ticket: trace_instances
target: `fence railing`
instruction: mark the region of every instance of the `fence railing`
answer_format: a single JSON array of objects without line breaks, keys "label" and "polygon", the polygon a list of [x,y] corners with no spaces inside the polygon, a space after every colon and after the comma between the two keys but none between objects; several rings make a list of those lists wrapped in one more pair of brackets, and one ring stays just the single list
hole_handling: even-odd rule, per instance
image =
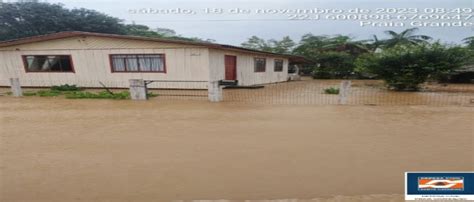
[{"label": "fence railing", "polygon": [[[126,87],[130,89],[131,99],[146,100],[148,93],[157,95],[149,100],[208,100],[214,102],[245,103],[254,104],[278,104],[301,105],[334,105],[338,104],[357,105],[474,105],[474,84],[450,84],[428,83],[422,85],[420,91],[414,92],[400,92],[387,89],[383,82],[378,80],[322,80],[304,79],[300,81],[285,82],[252,86],[234,86],[230,87],[223,85],[226,82],[189,81],[148,80],[130,80]],[[23,81],[13,78],[9,80],[11,88],[11,96],[21,96],[22,92],[29,90],[24,84],[32,81]],[[98,83],[98,81],[81,81],[80,83]],[[120,84],[121,87],[126,84]]]}]

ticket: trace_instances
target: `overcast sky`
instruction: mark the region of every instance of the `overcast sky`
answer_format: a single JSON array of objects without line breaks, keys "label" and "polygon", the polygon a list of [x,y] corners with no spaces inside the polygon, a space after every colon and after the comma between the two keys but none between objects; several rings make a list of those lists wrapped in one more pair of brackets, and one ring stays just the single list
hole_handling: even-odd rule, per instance
[{"label": "overcast sky", "polygon": [[[406,27],[384,27],[360,26],[359,21],[329,20],[289,20],[288,14],[255,14],[255,9],[349,9],[353,8],[370,9],[375,12],[377,8],[418,8],[420,12],[423,12],[425,8],[444,8],[448,9],[463,8],[473,8],[474,0],[311,0],[215,0],[154,0],[97,0],[93,1],[77,0],[66,0],[60,1],[50,0],[48,2],[60,2],[69,8],[77,8],[82,7],[96,10],[123,19],[128,23],[134,22],[138,24],[144,24],[154,28],[158,27],[169,28],[184,36],[205,38],[213,39],[220,43],[238,45],[249,37],[255,35],[267,39],[274,38],[279,39],[287,35],[297,41],[306,33],[312,33],[316,35],[330,35],[339,34],[350,35],[358,39],[367,39],[376,33],[381,39],[384,35],[383,30],[392,30],[399,31],[412,27],[406,21]],[[465,37],[474,35],[474,28],[470,27],[426,27],[420,28],[420,34],[426,34],[450,43],[458,43]],[[164,9],[187,9],[196,11],[196,14],[135,14],[130,12],[141,8]],[[252,10],[251,14],[204,14],[204,8],[222,8],[226,11],[236,8]],[[474,17],[463,21],[473,23]],[[474,13],[462,13],[465,18]],[[458,13],[450,13],[449,16],[456,16]],[[459,20],[442,20],[453,22]],[[317,15],[310,15],[312,19]],[[424,21],[438,21],[433,19]],[[423,13],[419,13],[418,15],[426,15]]]}]

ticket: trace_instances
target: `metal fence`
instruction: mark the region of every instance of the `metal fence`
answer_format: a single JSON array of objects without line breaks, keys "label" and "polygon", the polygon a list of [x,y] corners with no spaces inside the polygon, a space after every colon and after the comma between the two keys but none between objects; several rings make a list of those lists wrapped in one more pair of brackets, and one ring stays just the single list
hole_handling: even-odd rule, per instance
[{"label": "metal fence", "polygon": [[[357,105],[436,105],[440,106],[447,105],[474,105],[474,84],[449,84],[429,83],[422,85],[420,91],[414,92],[400,92],[387,89],[383,81],[377,80],[352,80],[349,85],[345,87],[341,87],[342,80],[316,80],[309,78],[304,78],[303,80],[243,87],[239,86],[235,87],[225,87],[222,92],[223,102],[230,103],[267,104],[302,105],[334,105],[338,104]],[[203,81],[189,82],[175,82],[155,81],[147,91],[153,95],[148,101],[177,100],[200,100],[204,101],[209,99],[208,83]],[[113,88],[114,91],[128,91],[126,83],[116,84],[106,83],[105,85]],[[35,91],[40,89],[24,87],[24,86],[35,82],[30,81],[20,81],[23,92]],[[99,89],[85,89],[92,91],[102,91],[98,81],[82,81],[78,83],[89,83],[99,87]],[[13,91],[8,88],[3,88],[3,95],[7,91]],[[55,83],[57,82],[44,81],[45,86],[49,83]],[[116,89],[115,86],[126,86],[121,88]]]},{"label": "metal fence", "polygon": [[[474,84],[425,84],[418,92],[398,92],[387,89],[382,81],[374,80],[353,80],[344,97],[345,101],[343,104],[354,105],[467,105],[474,104]],[[341,80],[311,80],[297,81],[265,85],[264,88],[256,89],[224,89],[224,102],[239,102],[269,104],[303,104],[324,105],[341,104],[341,85]]]}]

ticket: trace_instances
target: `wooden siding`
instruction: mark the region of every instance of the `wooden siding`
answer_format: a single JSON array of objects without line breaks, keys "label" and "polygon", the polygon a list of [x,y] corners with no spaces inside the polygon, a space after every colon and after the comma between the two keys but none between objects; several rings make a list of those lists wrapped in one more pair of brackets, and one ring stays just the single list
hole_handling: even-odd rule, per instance
[{"label": "wooden siding", "polygon": [[[210,76],[211,80],[219,80],[224,79],[225,75],[225,55],[232,55],[237,56],[237,79],[240,85],[246,86],[271,83],[282,82],[287,81],[288,75],[288,58],[277,58],[268,56],[260,55],[245,54],[237,52],[226,51],[211,49],[209,52],[210,70],[211,74]],[[254,57],[266,58],[266,72],[254,72]],[[283,70],[282,72],[274,72],[274,59],[281,59],[284,61]]]},{"label": "wooden siding", "polygon": [[[208,49],[200,47],[191,47],[174,44],[169,44],[131,40],[122,40],[94,37],[87,37],[84,41],[80,41],[76,38],[63,39],[45,42],[21,45],[13,47],[7,47],[11,50],[0,50],[0,86],[8,86],[8,79],[14,77],[18,77],[23,86],[33,86],[44,87],[53,85],[68,84],[74,84],[84,87],[101,87],[99,81],[110,87],[125,88],[129,87],[128,79],[167,80],[184,80],[207,81],[209,75],[208,68],[209,64]],[[167,73],[112,73],[109,58],[109,54],[165,54],[166,59]],[[26,73],[24,67],[21,56],[24,55],[57,55],[71,55],[74,65],[75,73]],[[196,88],[203,89],[207,88],[207,84],[202,82],[197,83],[154,83],[149,86],[152,88]]]},{"label": "wooden siding", "polygon": [[[86,37],[73,37],[0,48],[0,86],[9,86],[8,79],[16,77],[20,79],[22,86],[48,87],[53,85],[74,84],[83,87],[101,87],[99,81],[110,87],[121,88],[128,88],[130,79],[203,81],[224,79],[225,73],[225,55],[237,55],[237,79],[241,85],[252,85],[287,81],[288,58],[277,58],[284,60],[284,68],[282,72],[274,72],[274,57],[268,56],[216,49],[211,49],[207,47],[168,43],[90,36]],[[111,73],[109,54],[165,54],[167,73]],[[34,72],[26,73],[21,55],[71,55],[75,73],[38,73]],[[148,87],[155,88],[172,88],[203,89],[207,88],[207,82],[198,82],[194,83],[153,83]],[[267,57],[266,72],[254,72],[254,57]]]}]

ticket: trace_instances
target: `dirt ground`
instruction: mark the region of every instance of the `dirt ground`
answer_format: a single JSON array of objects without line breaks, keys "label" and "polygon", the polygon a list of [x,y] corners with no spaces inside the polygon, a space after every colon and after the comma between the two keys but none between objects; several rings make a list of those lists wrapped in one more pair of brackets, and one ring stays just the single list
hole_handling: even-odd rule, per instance
[{"label": "dirt ground", "polygon": [[458,106],[351,106],[267,105],[227,103],[209,103],[205,101],[165,101],[153,100],[145,102],[98,100],[69,100],[62,98],[45,98],[33,97],[15,98],[0,95],[0,201],[166,201],[179,200],[188,201],[202,199],[211,200],[224,199],[231,200],[300,199],[306,201],[403,201],[405,171],[459,171],[474,170],[474,108]]}]

